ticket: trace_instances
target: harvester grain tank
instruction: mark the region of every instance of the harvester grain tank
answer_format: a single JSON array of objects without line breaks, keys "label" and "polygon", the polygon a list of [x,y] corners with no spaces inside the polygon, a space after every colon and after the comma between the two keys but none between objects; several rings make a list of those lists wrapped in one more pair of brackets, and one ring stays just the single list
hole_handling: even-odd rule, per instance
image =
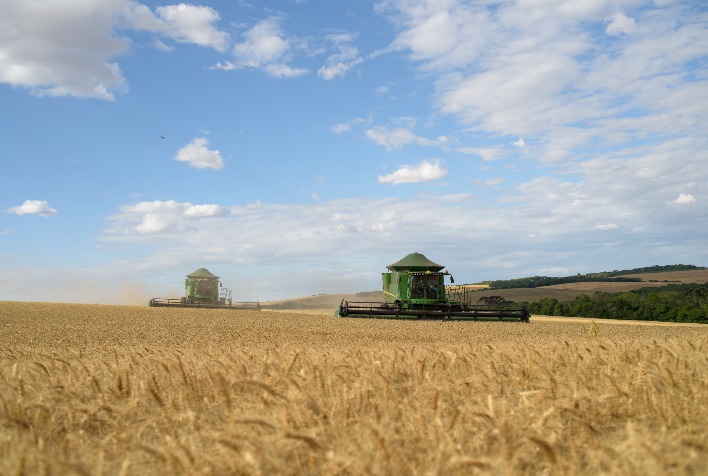
[{"label": "harvester grain tank", "polygon": [[232,298],[232,292],[227,288],[223,287],[219,277],[214,275],[205,268],[200,268],[186,276],[185,282],[185,296],[178,298],[154,298],[150,300],[149,307],[176,307],[199,308],[234,309],[245,309],[260,310],[260,303],[256,302],[234,302]]},{"label": "harvester grain tank", "polygon": [[384,301],[363,302],[343,300],[334,314],[339,317],[363,317],[458,320],[512,320],[530,322],[530,316],[526,305],[507,302],[470,303],[462,300],[450,299],[446,291],[445,277],[450,275],[450,282],[454,283],[452,276],[442,266],[430,260],[417,251],[386,267],[389,271],[382,273],[382,280]]}]

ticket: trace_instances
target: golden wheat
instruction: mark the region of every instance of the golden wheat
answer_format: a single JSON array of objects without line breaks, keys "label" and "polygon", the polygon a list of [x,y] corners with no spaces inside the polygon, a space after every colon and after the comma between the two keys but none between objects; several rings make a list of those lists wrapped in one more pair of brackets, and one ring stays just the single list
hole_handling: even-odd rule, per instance
[{"label": "golden wheat", "polygon": [[578,323],[415,322],[336,318],[320,315],[87,305],[0,303],[0,474],[550,474],[701,474],[708,465],[708,327],[612,326],[595,320]]}]

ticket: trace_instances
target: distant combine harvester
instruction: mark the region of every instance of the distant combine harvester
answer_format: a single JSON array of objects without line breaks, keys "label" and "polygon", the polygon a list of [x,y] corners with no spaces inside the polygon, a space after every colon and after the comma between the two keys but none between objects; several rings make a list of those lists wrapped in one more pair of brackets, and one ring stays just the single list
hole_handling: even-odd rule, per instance
[{"label": "distant combine harvester", "polygon": [[230,289],[223,287],[218,276],[214,275],[205,268],[200,268],[187,276],[185,280],[185,296],[178,298],[152,298],[149,302],[149,307],[168,307],[191,308],[223,309],[244,310],[260,310],[260,302],[234,302],[232,298],[232,293]]}]

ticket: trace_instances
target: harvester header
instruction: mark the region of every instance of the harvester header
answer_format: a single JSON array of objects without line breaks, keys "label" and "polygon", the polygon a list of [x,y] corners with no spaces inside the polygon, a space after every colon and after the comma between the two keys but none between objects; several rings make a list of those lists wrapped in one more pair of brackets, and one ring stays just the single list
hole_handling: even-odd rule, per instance
[{"label": "harvester header", "polygon": [[446,293],[445,277],[450,275],[450,282],[454,283],[453,277],[440,265],[430,260],[420,253],[415,252],[386,267],[390,271],[382,273],[382,280],[384,301],[366,302],[356,302],[343,300],[335,314],[339,317],[372,317],[395,318],[431,319],[480,320],[513,320],[529,322],[530,318],[526,305],[506,302],[469,303],[465,300],[451,299]]}]

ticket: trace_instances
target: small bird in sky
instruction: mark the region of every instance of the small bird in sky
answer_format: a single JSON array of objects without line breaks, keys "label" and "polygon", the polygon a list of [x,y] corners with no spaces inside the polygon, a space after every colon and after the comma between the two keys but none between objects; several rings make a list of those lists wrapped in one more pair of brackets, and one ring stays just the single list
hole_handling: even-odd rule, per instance
[{"label": "small bird in sky", "polygon": [[160,138],[164,140],[165,138],[166,140],[166,137],[161,135],[160,134]]}]

